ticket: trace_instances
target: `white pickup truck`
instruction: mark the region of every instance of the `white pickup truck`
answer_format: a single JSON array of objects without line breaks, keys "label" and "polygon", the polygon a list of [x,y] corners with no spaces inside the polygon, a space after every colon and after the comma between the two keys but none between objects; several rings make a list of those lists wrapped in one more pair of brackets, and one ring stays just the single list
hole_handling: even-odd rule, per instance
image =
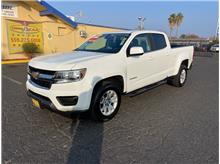
[{"label": "white pickup truck", "polygon": [[50,108],[56,110],[65,112],[70,111],[90,111],[93,118],[100,121],[105,121],[114,117],[118,111],[121,101],[121,95],[135,92],[137,90],[164,80],[177,87],[181,87],[185,84],[187,76],[187,71],[192,65],[194,51],[192,46],[177,48],[171,48],[167,35],[165,33],[156,31],[124,31],[120,32],[106,33],[92,37],[73,52],[37,57],[30,61],[28,67],[28,78],[26,84],[28,94],[32,99],[34,105],[41,108]]}]

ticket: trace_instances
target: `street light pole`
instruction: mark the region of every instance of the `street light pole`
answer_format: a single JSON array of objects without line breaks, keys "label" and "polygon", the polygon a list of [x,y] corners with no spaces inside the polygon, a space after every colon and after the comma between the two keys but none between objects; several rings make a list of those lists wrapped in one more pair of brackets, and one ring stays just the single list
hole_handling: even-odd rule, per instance
[{"label": "street light pole", "polygon": [[139,30],[144,30],[144,21],[147,19],[143,17],[138,17],[139,23]]}]

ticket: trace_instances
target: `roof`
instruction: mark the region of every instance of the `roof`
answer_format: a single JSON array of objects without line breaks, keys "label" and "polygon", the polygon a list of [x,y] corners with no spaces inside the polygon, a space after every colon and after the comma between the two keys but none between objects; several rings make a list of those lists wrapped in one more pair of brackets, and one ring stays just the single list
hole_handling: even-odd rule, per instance
[{"label": "roof", "polygon": [[73,21],[65,15],[56,9],[46,2],[42,0],[37,0],[38,3],[42,6],[46,8],[46,10],[40,11],[40,15],[43,16],[51,15],[60,19],[74,28],[78,27],[77,26],[77,23]]},{"label": "roof", "polygon": [[158,31],[144,30],[127,30],[125,31],[111,32],[105,32],[108,33],[131,33],[136,34],[149,33],[153,33],[162,34],[166,34],[163,32]]}]

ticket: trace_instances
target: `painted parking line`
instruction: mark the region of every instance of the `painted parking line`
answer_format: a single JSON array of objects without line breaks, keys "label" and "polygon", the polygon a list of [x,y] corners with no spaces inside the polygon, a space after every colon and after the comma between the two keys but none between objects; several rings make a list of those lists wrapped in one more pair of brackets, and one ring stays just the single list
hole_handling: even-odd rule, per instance
[{"label": "painted parking line", "polygon": [[19,85],[22,85],[22,82],[16,80],[5,75],[2,75],[2,77],[10,81]]}]

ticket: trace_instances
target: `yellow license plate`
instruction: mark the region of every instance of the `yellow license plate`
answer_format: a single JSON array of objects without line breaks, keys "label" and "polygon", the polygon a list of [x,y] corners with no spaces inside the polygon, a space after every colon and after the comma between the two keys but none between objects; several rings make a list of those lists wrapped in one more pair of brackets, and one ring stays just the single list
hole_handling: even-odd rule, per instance
[{"label": "yellow license plate", "polygon": [[38,101],[34,99],[32,99],[32,102],[34,106],[40,108],[40,106],[39,101]]}]

